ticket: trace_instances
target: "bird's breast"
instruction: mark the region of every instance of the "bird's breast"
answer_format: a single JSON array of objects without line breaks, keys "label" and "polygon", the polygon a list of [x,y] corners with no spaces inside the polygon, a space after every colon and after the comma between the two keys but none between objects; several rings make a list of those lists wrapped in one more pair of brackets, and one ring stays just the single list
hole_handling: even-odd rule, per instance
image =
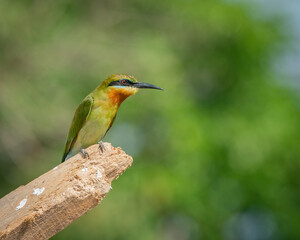
[{"label": "bird's breast", "polygon": [[117,110],[117,108],[113,106],[109,107],[104,103],[97,103],[97,101],[94,105],[86,122],[80,131],[76,142],[79,144],[81,143],[81,148],[85,148],[91,145],[98,143],[105,135],[112,121],[116,114]]}]

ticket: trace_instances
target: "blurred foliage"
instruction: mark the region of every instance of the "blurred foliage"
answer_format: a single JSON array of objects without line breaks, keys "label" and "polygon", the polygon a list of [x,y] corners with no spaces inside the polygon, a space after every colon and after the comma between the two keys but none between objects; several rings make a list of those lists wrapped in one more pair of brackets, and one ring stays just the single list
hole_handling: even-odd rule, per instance
[{"label": "blurred foliage", "polygon": [[300,115],[299,102],[289,90],[278,84],[276,73],[271,67],[271,62],[278,54],[278,46],[284,44],[288,39],[281,25],[284,19],[260,17],[255,6],[214,1],[139,1],[135,0],[119,1],[69,1],[39,1],[29,0],[17,1],[1,0],[0,5],[0,188],[1,197],[59,164],[68,128],[75,109],[82,99],[111,73],[126,73],[134,75],[138,80],[155,84],[165,89],[165,92],[143,91],[125,101],[120,108],[116,122],[105,140],[121,147],[135,158],[134,164],[123,176],[113,183],[113,189],[99,206],[56,235],[53,239],[174,239],[243,239],[247,240],[274,239],[300,239],[300,182],[299,178],[300,134]]}]

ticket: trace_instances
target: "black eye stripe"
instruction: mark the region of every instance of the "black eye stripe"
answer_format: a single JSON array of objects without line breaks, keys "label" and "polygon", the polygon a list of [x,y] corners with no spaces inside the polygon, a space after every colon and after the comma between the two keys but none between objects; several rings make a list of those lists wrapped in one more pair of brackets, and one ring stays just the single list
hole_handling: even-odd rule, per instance
[{"label": "black eye stripe", "polygon": [[[134,82],[128,79],[121,79],[123,80],[119,80],[110,82],[108,86],[131,86],[135,83]],[[125,81],[124,83],[122,82]]]},{"label": "black eye stripe", "polygon": [[113,81],[109,83],[108,86],[120,86],[121,85],[120,81]]}]

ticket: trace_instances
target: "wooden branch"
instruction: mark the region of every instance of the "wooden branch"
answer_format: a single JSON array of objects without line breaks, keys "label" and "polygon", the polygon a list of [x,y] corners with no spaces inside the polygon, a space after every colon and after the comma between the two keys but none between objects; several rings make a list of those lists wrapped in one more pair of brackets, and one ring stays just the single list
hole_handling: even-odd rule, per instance
[{"label": "wooden branch", "polygon": [[0,239],[48,239],[66,227],[78,218],[97,205],[111,189],[111,182],[126,170],[132,163],[132,158],[124,153],[120,148],[114,148],[108,143],[104,144],[106,150],[101,154],[99,154],[98,145],[94,145],[86,149],[91,159],[84,159],[78,154],[65,162],[56,167],[24,186],[21,186],[4,197],[0,201]]}]

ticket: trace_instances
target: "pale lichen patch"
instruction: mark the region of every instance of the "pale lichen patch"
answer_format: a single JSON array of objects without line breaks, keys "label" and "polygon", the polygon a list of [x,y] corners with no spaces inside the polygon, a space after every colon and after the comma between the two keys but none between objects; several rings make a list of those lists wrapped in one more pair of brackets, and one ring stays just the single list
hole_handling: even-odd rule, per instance
[{"label": "pale lichen patch", "polygon": [[32,195],[37,195],[37,196],[41,194],[42,194],[45,189],[45,187],[41,187],[43,188],[34,188],[33,191]]},{"label": "pale lichen patch", "polygon": [[18,210],[24,207],[27,201],[27,198],[26,198],[22,200],[16,208],[16,210]]},{"label": "pale lichen patch", "polygon": [[88,171],[88,167],[87,169],[85,166],[83,166],[82,171],[84,172]]},{"label": "pale lichen patch", "polygon": [[98,178],[102,178],[102,175],[99,169],[96,171],[97,177]]}]

